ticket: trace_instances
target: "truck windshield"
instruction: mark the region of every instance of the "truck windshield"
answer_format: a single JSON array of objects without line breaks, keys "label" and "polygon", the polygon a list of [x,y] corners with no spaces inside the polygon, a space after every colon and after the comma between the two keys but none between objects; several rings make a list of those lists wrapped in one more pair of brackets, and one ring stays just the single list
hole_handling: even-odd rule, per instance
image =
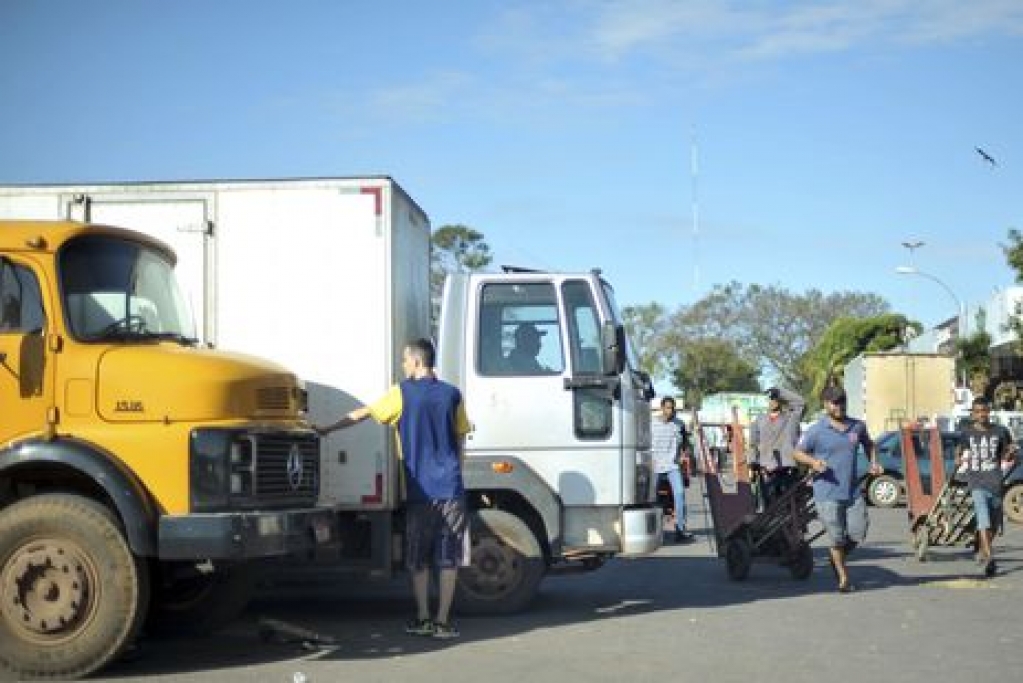
[{"label": "truck windshield", "polygon": [[[614,322],[619,325],[624,325],[623,318],[618,307],[612,287],[606,282],[601,279],[601,285],[609,307]],[[632,343],[626,333],[626,357],[628,366],[633,369],[639,369],[638,359],[636,358]]]},{"label": "truck windshield", "polygon": [[172,262],[161,252],[131,241],[111,236],[89,235],[70,242],[60,251],[59,261],[61,288],[68,327],[74,337],[83,341],[142,339],[170,339],[184,343],[194,343],[195,331],[188,307],[175,279]]}]

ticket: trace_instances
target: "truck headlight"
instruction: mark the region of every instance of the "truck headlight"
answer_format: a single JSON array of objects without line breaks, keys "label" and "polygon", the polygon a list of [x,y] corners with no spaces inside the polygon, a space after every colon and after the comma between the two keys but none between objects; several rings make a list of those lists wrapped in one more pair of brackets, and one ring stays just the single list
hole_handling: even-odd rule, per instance
[{"label": "truck headlight", "polygon": [[215,511],[227,507],[229,494],[229,460],[231,456],[233,437],[232,432],[221,430],[196,430],[191,433],[190,454],[190,503],[193,512]]}]

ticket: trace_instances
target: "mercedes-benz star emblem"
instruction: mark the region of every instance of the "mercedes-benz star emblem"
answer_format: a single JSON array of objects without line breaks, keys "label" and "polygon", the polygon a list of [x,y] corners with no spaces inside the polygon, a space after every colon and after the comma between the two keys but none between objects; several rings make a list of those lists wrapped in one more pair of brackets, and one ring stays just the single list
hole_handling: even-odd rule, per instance
[{"label": "mercedes-benz star emblem", "polygon": [[304,472],[304,466],[301,452],[298,444],[293,444],[290,449],[287,461],[287,471],[288,481],[292,490],[297,490],[301,485]]}]

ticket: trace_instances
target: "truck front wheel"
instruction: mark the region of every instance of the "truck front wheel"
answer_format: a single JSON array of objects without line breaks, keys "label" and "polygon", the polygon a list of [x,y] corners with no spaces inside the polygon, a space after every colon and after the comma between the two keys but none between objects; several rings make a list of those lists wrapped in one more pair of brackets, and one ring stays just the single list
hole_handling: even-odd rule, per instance
[{"label": "truck front wheel", "polygon": [[20,678],[77,678],[92,673],[116,657],[135,636],[145,614],[148,595],[148,577],[146,565],[133,556],[114,515],[107,508],[92,500],[72,494],[45,494],[21,500],[0,511],[0,666],[18,674]]},{"label": "truck front wheel", "polygon": [[507,614],[523,610],[534,597],[544,573],[546,564],[540,545],[532,531],[521,519],[507,512],[491,509],[483,509],[475,512],[471,521],[471,565],[460,570],[455,603],[456,610],[464,614]]}]

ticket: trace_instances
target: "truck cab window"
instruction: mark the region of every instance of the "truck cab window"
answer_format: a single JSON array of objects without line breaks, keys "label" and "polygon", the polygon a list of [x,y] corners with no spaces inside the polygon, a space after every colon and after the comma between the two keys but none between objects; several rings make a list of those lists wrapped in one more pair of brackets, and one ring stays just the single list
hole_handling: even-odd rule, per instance
[{"label": "truck cab window", "polygon": [[39,284],[34,273],[27,268],[4,259],[0,264],[0,333],[39,333],[44,327],[44,315]]},{"label": "truck cab window", "polygon": [[501,283],[484,285],[480,312],[479,337],[477,341],[477,366],[482,375],[497,376],[517,376],[560,375],[564,369],[564,356],[560,331],[561,325],[554,286],[549,283]]},{"label": "truck cab window", "polygon": [[[568,334],[574,374],[582,375],[597,375],[601,373],[600,354],[600,316],[589,284],[582,280],[569,280],[562,285],[562,292],[568,325]],[[606,392],[593,388],[574,388],[574,425],[577,438],[596,440],[608,438],[612,429],[612,401]]]},{"label": "truck cab window", "polygon": [[[584,280],[570,280],[561,286],[568,323],[569,346],[572,351],[572,367],[575,374],[601,374],[601,320],[588,283]],[[579,439],[596,440],[606,439],[611,436],[612,422],[612,403],[607,392],[581,387],[574,390],[573,398],[575,433]]]},{"label": "truck cab window", "polygon": [[93,236],[78,239],[68,244],[60,254],[61,281],[71,333],[79,339],[87,341],[100,341],[111,338],[145,338],[164,337],[191,340],[195,338],[194,326],[187,305],[174,276],[172,262],[158,252],[121,240],[104,236]]},{"label": "truck cab window", "polygon": [[591,293],[590,287],[586,281],[569,281],[563,284],[562,289],[565,306],[573,368],[577,374],[600,374],[600,325],[598,312]]}]

